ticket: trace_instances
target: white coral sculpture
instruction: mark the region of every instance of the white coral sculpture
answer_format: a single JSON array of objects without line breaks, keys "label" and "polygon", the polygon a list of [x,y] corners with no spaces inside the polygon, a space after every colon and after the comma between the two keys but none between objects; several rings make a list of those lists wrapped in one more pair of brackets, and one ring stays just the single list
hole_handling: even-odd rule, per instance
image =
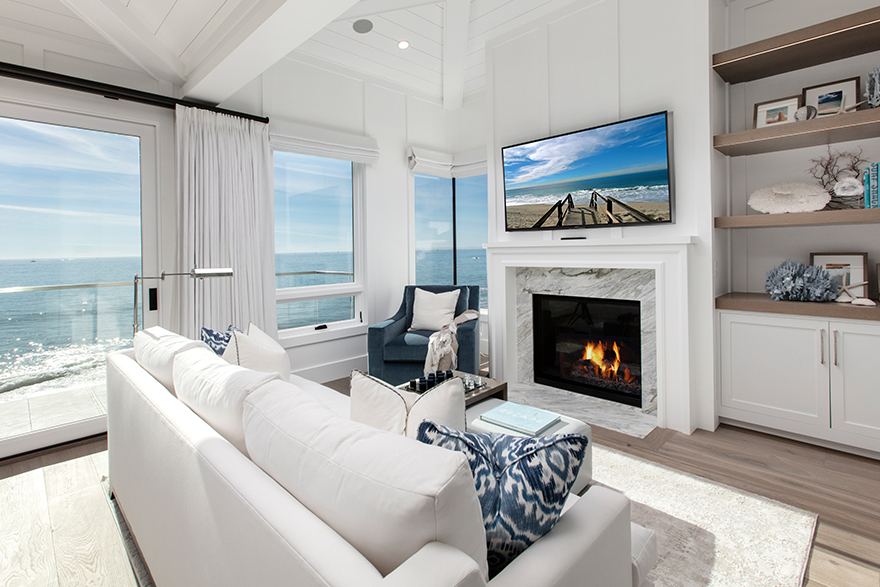
[{"label": "white coral sculpture", "polygon": [[751,208],[759,212],[774,214],[797,212],[806,212],[820,210],[831,200],[830,194],[817,185],[795,182],[790,182],[756,190],[751,194],[748,204]]}]

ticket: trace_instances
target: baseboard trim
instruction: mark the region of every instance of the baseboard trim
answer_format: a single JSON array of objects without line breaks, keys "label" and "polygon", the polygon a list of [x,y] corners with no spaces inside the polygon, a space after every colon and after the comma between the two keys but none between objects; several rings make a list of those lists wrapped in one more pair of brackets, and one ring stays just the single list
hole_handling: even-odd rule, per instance
[{"label": "baseboard trim", "polygon": [[360,370],[366,372],[368,363],[366,354],[360,356],[306,368],[295,371],[293,373],[309,380],[321,383],[338,379],[349,376],[352,370]]},{"label": "baseboard trim", "polygon": [[747,429],[804,443],[818,446],[875,460],[880,460],[880,453],[859,447],[853,446],[813,437],[737,420],[725,417],[719,417],[720,423]]}]

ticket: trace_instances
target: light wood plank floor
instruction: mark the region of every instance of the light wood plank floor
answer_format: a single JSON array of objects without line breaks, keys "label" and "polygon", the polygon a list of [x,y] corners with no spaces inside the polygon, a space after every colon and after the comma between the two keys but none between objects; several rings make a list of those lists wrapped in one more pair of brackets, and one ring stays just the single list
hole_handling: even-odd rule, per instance
[{"label": "light wood plank floor", "polygon": [[[592,428],[596,443],[818,513],[820,522],[814,539],[805,587],[880,587],[880,462],[733,427],[723,425],[715,432],[698,431],[689,436],[659,428],[643,440],[596,427]],[[99,437],[34,455],[0,462],[0,586],[136,585],[101,481],[107,476],[106,437]],[[348,387],[337,382],[330,382],[335,389]]]},{"label": "light wood plank floor", "polygon": [[137,587],[134,575],[128,560],[103,482],[108,474],[106,434],[102,436],[34,454],[0,461],[0,586],[53,587],[78,586]]}]

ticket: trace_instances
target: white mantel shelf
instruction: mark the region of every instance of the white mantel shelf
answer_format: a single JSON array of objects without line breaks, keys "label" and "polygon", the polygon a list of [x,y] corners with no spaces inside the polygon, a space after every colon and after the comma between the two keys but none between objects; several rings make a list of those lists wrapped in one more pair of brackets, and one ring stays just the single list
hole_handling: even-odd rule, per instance
[{"label": "white mantel shelf", "polygon": [[696,241],[696,237],[692,236],[677,237],[660,239],[606,238],[566,239],[518,241],[500,241],[489,243],[484,243],[483,247],[488,250],[495,249],[536,249],[558,247],[615,247],[638,246],[643,247],[691,245]]}]

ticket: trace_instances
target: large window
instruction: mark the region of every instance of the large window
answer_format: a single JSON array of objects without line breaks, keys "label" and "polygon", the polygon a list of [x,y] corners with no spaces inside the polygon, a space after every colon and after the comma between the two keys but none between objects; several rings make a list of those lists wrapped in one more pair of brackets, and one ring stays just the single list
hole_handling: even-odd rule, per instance
[{"label": "large window", "polygon": [[275,150],[274,158],[276,285],[278,293],[278,330],[323,327],[328,324],[360,319],[360,294],[362,290],[358,277],[355,246],[356,229],[355,210],[363,165],[344,161]]},{"label": "large window", "polygon": [[1,437],[16,436],[100,416],[106,408],[105,365],[107,352],[132,346],[132,277],[141,270],[141,137],[12,118],[0,118],[0,375],[0,406],[4,422]]},{"label": "large window", "polygon": [[488,216],[487,175],[482,175],[464,178],[448,179],[415,174],[415,220],[416,284],[444,284],[481,285],[480,308],[487,309],[487,266],[486,251],[482,246],[488,239]]}]

